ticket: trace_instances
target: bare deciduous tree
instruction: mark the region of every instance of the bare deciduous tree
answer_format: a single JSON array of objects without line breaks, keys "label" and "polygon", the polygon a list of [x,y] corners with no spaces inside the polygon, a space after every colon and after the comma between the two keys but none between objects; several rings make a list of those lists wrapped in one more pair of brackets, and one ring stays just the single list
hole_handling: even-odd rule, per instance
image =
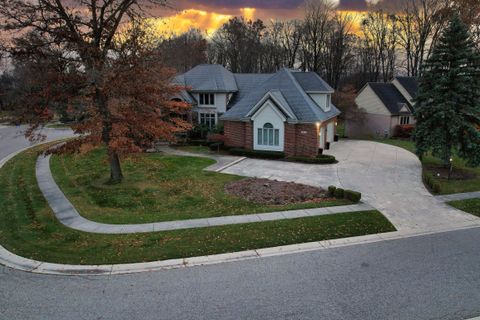
[{"label": "bare deciduous tree", "polygon": [[[169,118],[170,110],[180,110],[186,106],[169,102],[166,97],[180,89],[167,85],[166,80],[172,75],[158,64],[152,64],[155,51],[148,48],[140,37],[145,36],[139,28],[133,28],[123,34],[119,33],[121,26],[131,22],[133,26],[144,18],[144,9],[149,6],[164,6],[166,0],[77,0],[70,2],[55,0],[0,0],[0,15],[3,19],[2,28],[5,32],[14,31],[11,35],[13,39],[8,49],[13,55],[36,56],[53,53],[57,59],[68,61],[68,75],[79,81],[78,92],[84,105],[85,122],[74,128],[79,133],[88,133],[84,138],[66,145],[78,150],[80,143],[102,144],[107,147],[112,181],[119,182],[123,177],[120,164],[120,154],[140,151],[145,144],[156,138],[170,138],[173,131],[186,125],[175,117]],[[50,105],[45,103],[37,105],[35,121],[27,134],[32,135],[35,128],[41,122],[49,119]],[[64,73],[60,73],[58,83],[62,85]],[[25,38],[25,32],[31,36]]]}]

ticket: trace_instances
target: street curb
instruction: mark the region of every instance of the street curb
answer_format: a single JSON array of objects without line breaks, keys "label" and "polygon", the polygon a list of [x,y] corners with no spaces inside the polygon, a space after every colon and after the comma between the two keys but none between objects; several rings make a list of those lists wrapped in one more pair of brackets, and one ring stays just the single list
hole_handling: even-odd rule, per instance
[{"label": "street curb", "polygon": [[480,224],[475,226],[466,226],[452,229],[423,232],[402,232],[400,231],[345,238],[304,243],[236,252],[186,258],[175,259],[142,263],[113,264],[103,265],[74,265],[43,262],[22,257],[15,254],[0,246],[0,263],[13,269],[39,274],[52,275],[77,276],[85,275],[98,276],[105,276],[158,271],[210,265],[286,255],[344,247],[416,237],[444,233],[446,232],[480,228]]},{"label": "street curb", "polygon": [[[38,274],[53,275],[75,276],[84,275],[114,275],[156,271],[208,265],[270,257],[313,251],[326,250],[342,247],[408,238],[468,229],[480,228],[480,221],[473,225],[460,226],[456,228],[440,229],[433,231],[399,231],[346,238],[327,240],[251,250],[220,254],[142,263],[96,265],[75,265],[51,263],[34,260],[19,256],[0,245],[0,264],[4,265],[10,268],[14,269]],[[37,146],[42,144],[37,144],[12,153],[0,160],[0,169],[5,163],[16,155],[30,148]]]},{"label": "street curb", "polygon": [[219,173],[239,163],[247,159],[246,157],[242,157],[242,158],[236,160],[222,167],[215,170],[213,171]]}]

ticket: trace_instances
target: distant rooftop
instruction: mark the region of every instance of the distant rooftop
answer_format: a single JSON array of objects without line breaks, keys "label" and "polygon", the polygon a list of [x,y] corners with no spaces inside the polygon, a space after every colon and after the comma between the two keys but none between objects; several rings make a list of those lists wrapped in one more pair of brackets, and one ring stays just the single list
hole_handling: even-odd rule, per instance
[{"label": "distant rooftop", "polygon": [[370,87],[380,99],[387,108],[392,114],[399,114],[401,109],[405,104],[411,110],[411,105],[394,85],[390,83],[367,83]]},{"label": "distant rooftop", "polygon": [[419,89],[417,78],[415,77],[396,77],[396,78],[399,82],[405,89],[410,95],[413,99],[417,96],[418,92],[418,87]]}]

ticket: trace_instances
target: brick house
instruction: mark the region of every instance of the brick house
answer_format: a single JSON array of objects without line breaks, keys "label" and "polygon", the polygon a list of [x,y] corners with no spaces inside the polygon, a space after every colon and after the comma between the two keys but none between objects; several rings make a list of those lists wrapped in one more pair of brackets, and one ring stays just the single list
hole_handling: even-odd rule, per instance
[{"label": "brick house", "polygon": [[199,65],[186,73],[177,77],[177,82],[187,87],[188,91],[182,93],[180,98],[193,105],[194,121],[212,127],[222,122],[224,126],[225,146],[257,150],[284,152],[288,156],[302,156],[313,157],[334,142],[336,131],[336,120],[340,112],[331,102],[331,96],[334,90],[314,72],[301,72],[288,69],[283,69],[273,74],[234,74],[219,65]]}]

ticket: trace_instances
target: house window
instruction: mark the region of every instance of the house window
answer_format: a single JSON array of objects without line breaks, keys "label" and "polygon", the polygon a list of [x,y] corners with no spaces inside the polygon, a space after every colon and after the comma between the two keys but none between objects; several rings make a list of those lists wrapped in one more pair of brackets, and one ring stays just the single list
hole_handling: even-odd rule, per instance
[{"label": "house window", "polygon": [[214,128],[216,124],[216,118],[214,113],[201,113],[200,112],[199,117],[200,124],[205,126],[211,129],[212,128]]},{"label": "house window", "polygon": [[400,125],[406,125],[410,124],[410,117],[408,116],[401,116],[400,119]]},{"label": "house window", "polygon": [[215,95],[211,93],[200,93],[199,96],[200,101],[200,105],[215,105]]},{"label": "house window", "polygon": [[279,146],[279,129],[275,129],[271,123],[267,123],[262,127],[264,128],[258,128],[258,132],[257,143],[258,145],[273,146]]}]

